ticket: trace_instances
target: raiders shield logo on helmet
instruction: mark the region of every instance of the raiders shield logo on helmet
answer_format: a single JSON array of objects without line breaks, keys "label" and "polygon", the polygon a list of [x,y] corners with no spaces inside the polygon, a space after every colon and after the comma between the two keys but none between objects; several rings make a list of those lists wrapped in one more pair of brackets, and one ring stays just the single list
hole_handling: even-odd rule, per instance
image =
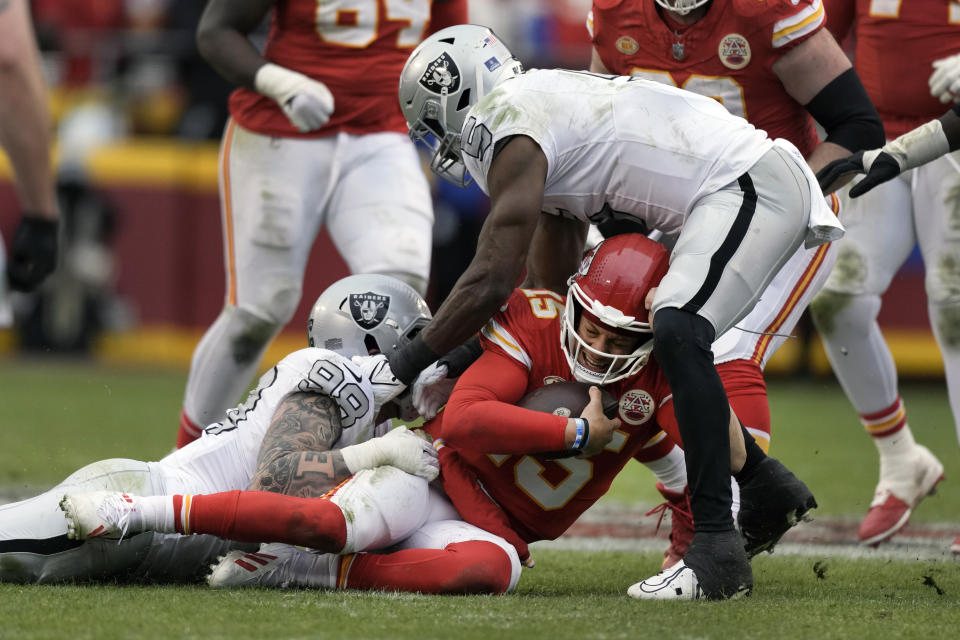
[{"label": "raiders shield logo on helmet", "polygon": [[390,297],[371,292],[360,294],[349,294],[349,305],[352,316],[357,325],[366,330],[370,330],[377,326],[384,320],[390,305]]},{"label": "raiders shield logo on helmet", "polygon": [[455,93],[460,87],[460,71],[451,57],[445,52],[428,64],[424,73],[419,80],[419,84],[429,91],[439,94],[446,88],[448,94]]}]

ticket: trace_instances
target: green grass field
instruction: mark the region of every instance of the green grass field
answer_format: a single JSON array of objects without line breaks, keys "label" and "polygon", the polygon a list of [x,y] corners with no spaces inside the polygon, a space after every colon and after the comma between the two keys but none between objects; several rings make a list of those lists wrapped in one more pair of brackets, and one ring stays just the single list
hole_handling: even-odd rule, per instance
[{"label": "green grass field", "polygon": [[[831,557],[826,546],[822,557],[764,555],[754,560],[755,595],[739,602],[650,604],[633,601],[623,595],[627,586],[657,570],[660,554],[643,553],[537,550],[537,567],[524,573],[516,593],[501,597],[440,597],[342,592],[255,590],[219,593],[199,587],[81,586],[36,587],[0,585],[0,638],[177,637],[485,638],[633,638],[643,636],[701,638],[955,638],[960,621],[960,564],[953,562],[909,562]],[[104,368],[70,361],[8,361],[0,363],[0,491],[21,495],[43,490],[90,461],[111,456],[156,460],[170,450],[175,435],[185,373]],[[860,517],[868,505],[877,477],[876,451],[833,381],[778,382],[769,385],[775,427],[771,453],[781,458],[811,486],[820,501],[819,516]],[[902,391],[916,437],[940,456],[948,475],[938,495],[924,501],[915,512],[914,522],[956,522],[960,534],[960,491],[951,480],[960,476],[956,439],[943,385],[905,385]],[[658,502],[649,473],[639,467],[619,478],[607,499],[615,502]],[[815,561],[826,567],[821,579],[813,569]]]}]

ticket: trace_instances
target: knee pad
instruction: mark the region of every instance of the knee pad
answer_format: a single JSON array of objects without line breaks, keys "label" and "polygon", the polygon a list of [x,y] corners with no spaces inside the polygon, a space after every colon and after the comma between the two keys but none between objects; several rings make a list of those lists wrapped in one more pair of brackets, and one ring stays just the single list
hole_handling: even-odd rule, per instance
[{"label": "knee pad", "polygon": [[109,490],[114,491],[123,491],[140,495],[152,495],[155,488],[149,463],[130,459],[114,458],[99,461],[89,464],[79,469],[66,478],[59,486],[75,488],[80,488],[85,491]]},{"label": "knee pad", "polygon": [[664,307],[656,311],[653,322],[654,344],[654,353],[658,363],[665,372],[669,372],[677,362],[689,362],[691,358],[702,359],[706,357],[712,365],[713,358],[711,348],[715,335],[713,327],[708,320],[694,313],[670,307]]},{"label": "knee pad", "polygon": [[840,325],[861,325],[865,327],[877,318],[881,304],[880,297],[875,294],[853,294],[824,289],[816,295],[809,305],[810,313],[817,331],[822,335],[829,336],[835,332]]},{"label": "knee pad", "polygon": [[341,554],[384,548],[408,537],[423,525],[429,512],[429,485],[423,478],[417,477],[390,466],[382,466],[358,472],[331,497],[331,501],[339,507],[343,513],[347,529],[346,542]]}]

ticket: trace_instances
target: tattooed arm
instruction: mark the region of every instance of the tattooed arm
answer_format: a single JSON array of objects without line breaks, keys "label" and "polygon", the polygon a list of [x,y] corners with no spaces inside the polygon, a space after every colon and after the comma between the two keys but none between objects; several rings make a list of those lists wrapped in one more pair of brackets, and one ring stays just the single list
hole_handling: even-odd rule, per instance
[{"label": "tattooed arm", "polygon": [[339,407],[331,397],[315,393],[294,392],[284,398],[275,412],[258,454],[257,469],[250,489],[304,497],[318,497],[351,475],[340,450],[330,450],[339,438],[342,430]]}]

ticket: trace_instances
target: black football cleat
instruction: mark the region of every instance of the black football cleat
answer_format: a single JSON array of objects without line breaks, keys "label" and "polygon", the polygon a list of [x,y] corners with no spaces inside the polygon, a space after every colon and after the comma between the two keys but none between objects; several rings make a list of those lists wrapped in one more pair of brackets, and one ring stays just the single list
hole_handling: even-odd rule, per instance
[{"label": "black football cleat", "polygon": [[764,551],[771,552],[782,536],[800,521],[809,518],[809,511],[818,505],[810,489],[776,458],[766,457],[748,479],[740,485],[740,508],[737,518],[737,524],[745,542],[745,550],[749,559]]}]

